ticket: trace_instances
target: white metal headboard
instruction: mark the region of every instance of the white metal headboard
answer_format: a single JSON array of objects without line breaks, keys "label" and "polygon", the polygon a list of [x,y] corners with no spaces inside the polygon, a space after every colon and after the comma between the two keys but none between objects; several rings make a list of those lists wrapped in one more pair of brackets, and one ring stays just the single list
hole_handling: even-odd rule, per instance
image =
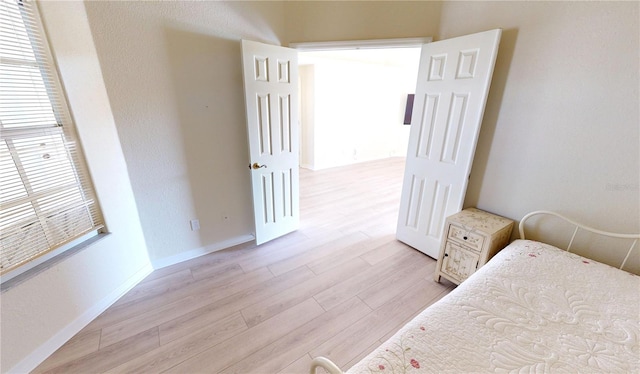
[{"label": "white metal headboard", "polygon": [[542,210],[540,211],[536,211],[526,214],[521,220],[519,224],[519,234],[521,239],[525,239],[524,229],[525,221],[531,217],[537,215],[549,215],[557,217],[574,226],[575,226],[571,239],[566,249],[569,252],[579,229],[600,235],[614,238],[629,239],[634,239],[622,263],[619,267],[620,270],[624,267],[639,239],[640,239],[640,234],[624,234],[608,232],[596,229],[583,225],[555,212]]}]

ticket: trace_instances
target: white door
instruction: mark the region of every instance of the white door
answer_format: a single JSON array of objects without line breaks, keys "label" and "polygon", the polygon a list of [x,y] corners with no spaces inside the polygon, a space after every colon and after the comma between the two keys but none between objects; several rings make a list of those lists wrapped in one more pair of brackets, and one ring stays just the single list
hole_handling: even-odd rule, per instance
[{"label": "white door", "polygon": [[459,211],[462,207],[491,79],[501,33],[499,29],[427,44],[422,47],[406,163],[396,238],[434,258],[438,256],[445,218]]},{"label": "white door", "polygon": [[298,101],[298,78],[297,51],[292,49],[243,40],[242,46],[243,71],[250,156],[250,169],[252,185],[256,241],[258,245],[296,230],[299,225],[299,176]]}]

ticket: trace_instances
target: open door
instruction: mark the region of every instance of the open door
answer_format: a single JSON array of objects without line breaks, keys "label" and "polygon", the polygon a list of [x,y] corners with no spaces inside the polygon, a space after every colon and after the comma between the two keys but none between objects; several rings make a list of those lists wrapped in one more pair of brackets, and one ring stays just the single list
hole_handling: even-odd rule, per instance
[{"label": "open door", "polygon": [[242,47],[243,71],[250,157],[250,163],[255,224],[255,236],[258,245],[296,230],[299,226],[299,166],[298,107],[299,109],[297,51],[292,49],[243,40]]},{"label": "open door", "polygon": [[426,44],[422,48],[410,134],[396,235],[399,240],[434,258],[438,257],[445,218],[461,210],[463,204],[496,57],[501,31],[499,29]]}]

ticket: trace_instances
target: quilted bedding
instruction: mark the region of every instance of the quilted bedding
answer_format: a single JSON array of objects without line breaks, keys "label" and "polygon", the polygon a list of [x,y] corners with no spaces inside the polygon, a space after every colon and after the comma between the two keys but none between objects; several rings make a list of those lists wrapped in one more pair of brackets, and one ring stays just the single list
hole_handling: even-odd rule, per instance
[{"label": "quilted bedding", "polygon": [[640,277],[535,241],[517,240],[499,253],[487,264],[443,299],[425,310],[380,347],[350,369],[347,373],[420,373],[533,372],[640,373],[639,337],[640,333]]}]

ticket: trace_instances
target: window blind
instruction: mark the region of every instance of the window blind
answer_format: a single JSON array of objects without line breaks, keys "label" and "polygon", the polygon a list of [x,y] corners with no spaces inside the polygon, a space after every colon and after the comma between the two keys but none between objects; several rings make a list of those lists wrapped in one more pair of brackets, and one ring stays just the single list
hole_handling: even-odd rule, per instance
[{"label": "window blind", "polygon": [[72,122],[57,77],[42,29],[34,0],[0,0],[0,252],[0,274],[5,274],[88,233],[103,228],[103,220],[83,158]]}]

